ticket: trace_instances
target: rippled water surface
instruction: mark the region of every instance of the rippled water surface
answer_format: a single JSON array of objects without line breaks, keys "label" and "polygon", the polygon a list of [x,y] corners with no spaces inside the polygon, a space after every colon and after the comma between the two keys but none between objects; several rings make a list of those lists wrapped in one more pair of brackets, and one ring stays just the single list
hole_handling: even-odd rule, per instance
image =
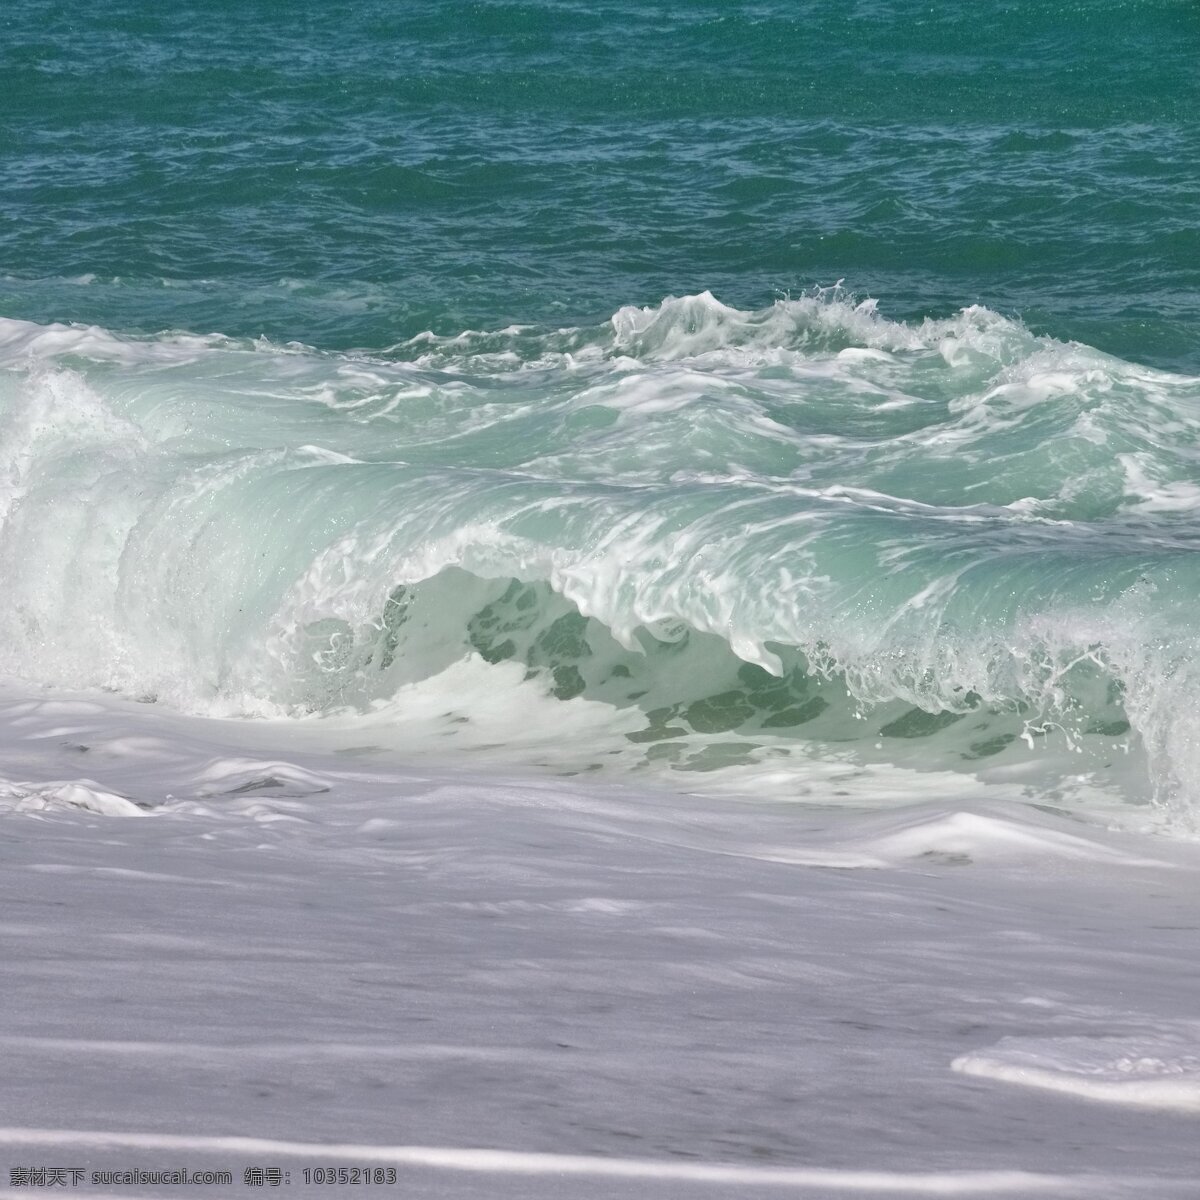
[{"label": "rippled water surface", "polygon": [[840,279],[906,320],[980,302],[1060,337],[1075,337],[1139,361],[1195,368],[1200,273],[1195,164],[1200,158],[1200,9],[1182,0],[937,5],[932,11],[897,3],[502,3],[364,3],[312,6],[111,0],[72,9],[36,0],[13,0],[0,19],[0,61],[5,81],[0,302],[8,316],[84,320],[149,331],[171,326],[338,345],[382,346],[431,326],[440,333],[526,321],[572,324],[604,317],[622,305],[707,289],[745,307]]}]

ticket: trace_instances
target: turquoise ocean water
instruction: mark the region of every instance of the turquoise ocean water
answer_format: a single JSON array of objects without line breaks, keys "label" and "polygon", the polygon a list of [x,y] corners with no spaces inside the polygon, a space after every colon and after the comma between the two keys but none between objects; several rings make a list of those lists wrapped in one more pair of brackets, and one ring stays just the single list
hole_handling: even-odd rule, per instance
[{"label": "turquoise ocean water", "polygon": [[[1032,797],[1058,797],[1072,780],[1186,813],[1200,781],[1200,565],[1200,5],[1184,0],[980,4],[508,2],[303,5],[102,0],[84,8],[11,0],[0,20],[0,571],[0,671],[39,685],[113,688],[199,712],[327,713],[437,697],[447,736],[476,719],[474,692],[449,709],[435,683],[470,654],[490,695],[545,726],[563,770],[645,771],[688,788],[699,778],[766,779],[783,795],[801,788],[818,763],[890,763],[1020,783]],[[575,699],[597,703],[581,733]]]}]

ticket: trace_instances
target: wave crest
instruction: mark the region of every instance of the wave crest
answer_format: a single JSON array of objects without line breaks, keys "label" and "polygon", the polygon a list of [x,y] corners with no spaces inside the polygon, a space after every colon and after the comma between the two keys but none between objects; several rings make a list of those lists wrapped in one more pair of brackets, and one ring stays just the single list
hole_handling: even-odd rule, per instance
[{"label": "wave crest", "polygon": [[109,686],[199,709],[323,710],[349,703],[368,707],[468,656],[520,669],[527,684],[561,700],[595,701],[618,713],[624,742],[672,763],[738,742],[752,759],[803,742],[903,757],[905,744],[938,745],[941,765],[1017,764],[1024,747],[1051,742],[1105,766],[1140,734],[1160,794],[1184,802],[1200,782],[1200,753],[1184,714],[1194,681],[1199,383],[1040,336],[984,308],[907,326],[833,291],[742,313],[705,294],[617,312],[604,327],[423,337],[385,354],[340,354],[182,335],[137,340],[101,330],[0,323],[0,563],[6,582],[0,669],[42,682]]}]

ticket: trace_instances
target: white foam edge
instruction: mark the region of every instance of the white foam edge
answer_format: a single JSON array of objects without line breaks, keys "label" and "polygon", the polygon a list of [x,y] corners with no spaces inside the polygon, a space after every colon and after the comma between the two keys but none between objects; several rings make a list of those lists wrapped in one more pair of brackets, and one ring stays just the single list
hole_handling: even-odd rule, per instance
[{"label": "white foam edge", "polygon": [[1200,1038],[1140,1037],[1005,1038],[989,1049],[969,1053],[952,1060],[951,1069],[961,1074],[1060,1093],[1080,1099],[1177,1114],[1200,1115]]},{"label": "white foam edge", "polygon": [[807,1167],[760,1167],[721,1163],[680,1162],[476,1148],[405,1145],[391,1146],[301,1142],[242,1136],[211,1136],[112,1131],[0,1127],[0,1145],[115,1150],[169,1151],[305,1158],[499,1175],[581,1177],[722,1185],[821,1189],[826,1193],[870,1192],[914,1196],[1094,1195],[1107,1184],[1129,1182],[1104,1176],[1055,1175],[1014,1170],[966,1170],[935,1172],[908,1172]]}]

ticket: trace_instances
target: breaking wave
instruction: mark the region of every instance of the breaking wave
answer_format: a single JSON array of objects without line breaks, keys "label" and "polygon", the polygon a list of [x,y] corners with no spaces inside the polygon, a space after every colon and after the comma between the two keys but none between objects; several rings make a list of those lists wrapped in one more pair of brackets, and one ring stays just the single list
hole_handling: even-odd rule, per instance
[{"label": "breaking wave", "polygon": [[[286,715],[382,710],[471,661],[521,718],[561,726],[585,770],[604,766],[716,775],[770,762],[775,780],[825,754],[1022,781],[1037,796],[1083,776],[1186,817],[1200,783],[1200,719],[1196,705],[1200,524],[1200,380],[1127,363],[1081,344],[1057,342],[984,308],[907,325],[833,290],[742,313],[705,294],[620,311],[595,328],[425,334],[384,351],[349,353],[177,333],[138,340],[91,327],[0,322],[0,672],[45,685],[112,688],[198,712]],[[585,734],[565,717],[581,703],[595,705]],[[442,714],[448,726],[473,720],[467,702]]]}]

